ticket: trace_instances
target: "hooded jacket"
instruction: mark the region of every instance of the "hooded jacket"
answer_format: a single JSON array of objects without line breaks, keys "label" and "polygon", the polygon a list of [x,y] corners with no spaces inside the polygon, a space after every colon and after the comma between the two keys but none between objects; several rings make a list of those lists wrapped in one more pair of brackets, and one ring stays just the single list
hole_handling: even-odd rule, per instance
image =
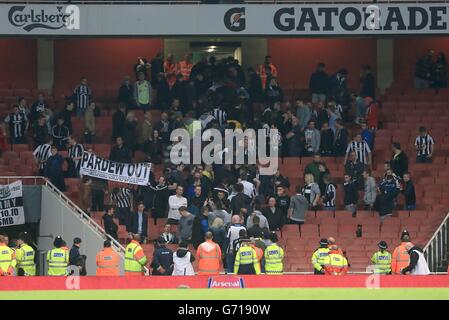
[{"label": "hooded jacket", "polygon": [[173,255],[173,260],[174,266],[172,275],[195,275],[194,270],[192,264],[193,261],[195,261],[195,257],[190,253],[188,249],[184,248],[179,248]]}]

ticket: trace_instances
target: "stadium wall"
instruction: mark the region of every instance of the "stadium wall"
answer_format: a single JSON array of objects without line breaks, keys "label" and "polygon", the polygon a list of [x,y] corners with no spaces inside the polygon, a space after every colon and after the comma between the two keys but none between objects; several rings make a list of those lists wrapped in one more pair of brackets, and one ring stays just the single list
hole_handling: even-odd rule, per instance
[{"label": "stadium wall", "polygon": [[[153,58],[159,50],[163,50],[163,39],[57,39],[54,44],[55,59],[54,63],[55,67],[55,92],[71,92],[81,76],[87,76],[96,96],[102,96],[105,88],[114,90],[116,95],[122,79],[126,74],[134,78],[133,66],[138,57],[145,57],[149,59]],[[56,90],[56,87],[61,90]]]},{"label": "stadium wall", "polygon": [[37,84],[37,39],[0,39],[0,87],[8,87],[12,84],[14,88],[36,88]]},{"label": "stadium wall", "polygon": [[[38,240],[38,249],[42,251],[47,251],[51,249],[54,238],[59,235],[63,235],[64,240],[67,242],[67,246],[71,247],[74,237],[80,237],[83,242],[80,249],[81,254],[85,254],[87,257],[86,266],[88,275],[95,275],[96,271],[96,265],[95,256],[103,247],[104,238],[91,226],[86,222],[75,211],[59,198],[59,195],[53,192],[47,187],[43,185],[42,190],[42,209]],[[123,265],[123,259],[121,259],[121,269]],[[47,270],[46,265],[44,270]]]},{"label": "stadium wall", "polygon": [[268,39],[268,53],[272,56],[273,62],[278,68],[279,78],[280,83],[284,86],[293,86],[297,88],[308,88],[310,74],[315,71],[318,62],[324,62],[328,73],[331,74],[336,72],[339,68],[346,67],[349,73],[348,78],[350,88],[359,88],[359,76],[362,65],[370,64],[373,70],[376,70],[377,64],[376,39],[366,38],[315,39],[288,39]]},{"label": "stadium wall", "polygon": [[449,51],[449,37],[405,37],[403,38],[396,38],[394,41],[394,69],[395,77],[394,82],[396,86],[405,87],[413,86],[414,73],[415,69],[415,64],[418,58],[426,54],[429,49],[433,49],[436,54],[443,51],[448,59]]}]

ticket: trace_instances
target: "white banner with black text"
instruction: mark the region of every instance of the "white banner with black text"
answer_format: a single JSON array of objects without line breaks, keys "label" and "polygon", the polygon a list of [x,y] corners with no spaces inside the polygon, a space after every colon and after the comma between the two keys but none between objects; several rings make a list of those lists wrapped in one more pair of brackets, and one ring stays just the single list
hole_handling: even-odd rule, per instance
[{"label": "white banner with black text", "polygon": [[17,181],[10,184],[0,186],[0,227],[4,227],[16,225],[20,225],[25,224],[25,219],[23,203],[23,190],[22,181]]},{"label": "white banner with black text", "polygon": [[129,164],[116,162],[101,158],[92,153],[84,152],[81,161],[80,174],[97,178],[113,181],[138,185],[148,185],[151,168],[151,163],[131,163]]}]

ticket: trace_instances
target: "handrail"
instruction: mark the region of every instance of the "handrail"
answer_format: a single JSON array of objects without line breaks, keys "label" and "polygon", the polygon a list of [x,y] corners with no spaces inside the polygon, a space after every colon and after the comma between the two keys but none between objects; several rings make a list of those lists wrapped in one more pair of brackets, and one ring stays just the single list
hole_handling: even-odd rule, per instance
[{"label": "handrail", "polygon": [[443,262],[448,260],[449,246],[449,212],[440,225],[427,244],[424,248],[423,252],[428,264],[430,271],[436,271],[440,270],[443,266]]},{"label": "handrail", "polygon": [[109,239],[114,250],[123,258],[125,253],[125,248],[116,240],[109,236],[101,226],[94,220],[90,217],[69,198],[63,193],[47,179],[41,176],[0,176],[0,179],[5,179],[9,185],[9,180],[15,180],[34,179],[35,185],[39,179],[43,182],[43,185],[47,186],[52,192],[60,198],[63,202],[73,213],[77,215],[102,238]]},{"label": "handrail", "polygon": [[431,238],[423,249],[424,252],[427,251],[429,246],[430,246],[431,242],[435,240],[438,234],[448,220],[449,218],[449,214],[448,212],[446,216],[439,226]]}]

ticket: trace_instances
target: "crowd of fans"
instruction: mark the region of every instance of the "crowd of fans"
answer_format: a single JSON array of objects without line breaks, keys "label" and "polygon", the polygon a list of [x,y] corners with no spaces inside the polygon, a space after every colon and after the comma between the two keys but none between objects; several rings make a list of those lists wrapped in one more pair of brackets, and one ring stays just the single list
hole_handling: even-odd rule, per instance
[{"label": "crowd of fans", "polygon": [[[391,215],[401,194],[405,197],[405,210],[416,210],[416,199],[411,175],[408,171],[408,158],[398,142],[392,143],[392,157],[384,164],[384,175],[378,180],[372,176],[375,136],[378,125],[378,103],[375,99],[376,82],[370,66],[363,66],[360,79],[360,90],[352,93],[347,84],[348,71],[343,67],[331,75],[326,74],[325,63],[319,63],[311,76],[309,85],[311,100],[299,98],[289,102],[277,80],[278,72],[269,55],[259,67],[245,70],[233,56],[219,61],[212,56],[193,63],[190,53],[177,63],[171,53],[165,58],[160,52],[152,59],[139,58],[134,66],[136,81],[126,76],[118,91],[117,107],[112,116],[112,146],[109,159],[130,164],[139,154],[144,161],[165,165],[163,174],[156,178],[152,172],[148,186],[120,186],[108,191],[108,182],[97,178],[81,177],[80,204],[87,213],[106,210],[104,221],[105,231],[118,240],[116,216],[130,234],[139,234],[142,244],[155,235],[147,235],[150,216],[156,225],[157,219],[168,218],[166,229],[161,238],[170,243],[191,243],[196,248],[202,243],[207,232],[211,232],[215,240],[231,260],[235,251],[235,240],[249,237],[269,242],[271,232],[280,230],[284,224],[303,224],[308,210],[337,210],[337,193],[344,193],[344,209],[356,216],[357,209],[376,210],[382,220]],[[83,143],[88,144],[95,142],[95,123],[102,110],[97,106],[87,78],[83,77],[71,96],[67,96],[63,110],[58,111],[47,103],[42,93],[30,108],[25,98],[20,98],[4,121],[8,128],[9,143],[13,144],[32,143],[39,171],[61,190],[65,191],[64,178],[79,177],[80,159],[86,148],[74,138],[72,116],[84,117]],[[177,128],[191,129],[195,120],[201,121],[202,129],[214,128],[220,130],[242,128],[265,129],[268,135],[274,129],[278,130],[277,140],[281,157],[314,157],[302,173],[296,172],[291,174],[305,177],[302,185],[294,185],[278,171],[272,176],[261,175],[256,165],[204,165],[170,164],[169,153],[175,142],[170,141],[170,133]],[[440,54],[434,63],[430,54],[417,62],[417,77],[422,88],[424,72],[429,86],[446,87],[444,55]],[[416,142],[417,162],[431,162],[435,144],[425,128],[421,126]],[[327,157],[343,157],[344,180],[340,187],[326,165]],[[160,120],[153,122],[151,110],[161,110]],[[178,225],[179,235],[170,234],[170,225]],[[144,110],[144,118],[138,119],[135,110]],[[113,206],[104,206],[108,195]],[[68,150],[68,158],[59,153]]]}]

